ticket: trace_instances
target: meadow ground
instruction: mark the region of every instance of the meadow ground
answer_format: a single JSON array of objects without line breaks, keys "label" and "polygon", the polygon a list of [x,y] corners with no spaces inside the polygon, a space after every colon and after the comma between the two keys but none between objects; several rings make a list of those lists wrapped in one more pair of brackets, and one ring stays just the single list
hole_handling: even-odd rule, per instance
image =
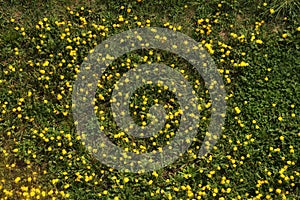
[{"label": "meadow ground", "polygon": [[[78,1],[0,0],[0,177],[0,199],[219,199],[300,199],[300,193],[300,50],[300,3],[296,0],[255,0],[251,1],[219,0],[204,1],[198,0],[147,1],[143,0],[118,1],[100,0]],[[150,122],[146,114],[155,101],[163,104],[169,117],[165,128],[152,137],[144,139],[137,139],[123,132],[115,123],[109,105],[114,83],[119,79],[120,75],[141,64],[150,63],[163,63],[178,71],[189,81],[202,103],[200,107],[201,115],[197,136],[188,151],[172,164],[159,170],[142,173],[126,173],[107,166],[91,156],[81,141],[81,137],[77,135],[72,114],[72,87],[84,58],[98,44],[114,35],[130,29],[149,26],[165,28],[183,33],[187,35],[203,45],[211,55],[225,84],[227,108],[226,119],[222,135],[210,153],[201,158],[196,157],[210,121],[211,103],[204,81],[186,61],[173,54],[157,49],[146,49],[125,54],[113,62],[106,70],[97,90],[95,110],[102,128],[113,143],[132,152],[139,154],[158,150],[174,137],[180,120],[179,106],[173,94],[165,88],[148,86],[136,91],[130,102],[131,115],[137,124],[144,125]]]}]

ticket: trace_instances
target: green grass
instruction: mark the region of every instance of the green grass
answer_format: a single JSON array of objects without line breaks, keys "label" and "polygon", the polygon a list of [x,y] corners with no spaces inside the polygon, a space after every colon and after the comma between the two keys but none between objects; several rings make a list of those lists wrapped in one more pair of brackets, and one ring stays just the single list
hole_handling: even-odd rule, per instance
[{"label": "green grass", "polygon": [[[300,37],[299,6],[297,1],[231,1],[227,0],[197,1],[82,1],[10,1],[0,1],[0,161],[0,199],[168,199],[300,199],[299,159],[300,155],[300,111],[300,78],[298,74],[300,70]],[[117,72],[122,74],[140,64],[157,62],[172,66],[184,75],[194,88],[197,95],[202,98],[202,107],[199,133],[189,150],[173,164],[157,171],[138,174],[120,172],[104,165],[89,154],[77,135],[72,114],[72,87],[81,64],[91,49],[109,37],[130,29],[145,26],[148,24],[177,30],[204,44],[210,44],[214,52],[212,56],[223,79],[227,95],[227,110],[226,121],[222,135],[215,147],[206,157],[200,159],[196,157],[209,123],[211,110],[204,82],[186,61],[168,52],[153,49],[131,52],[117,59],[105,72],[102,85],[96,92],[105,98],[97,100],[99,120],[104,127],[107,135],[116,145],[134,152],[149,152],[163,146],[174,137],[172,132],[176,132],[178,126],[175,122],[178,116],[167,122],[172,126],[164,129],[155,136],[144,140],[121,134],[112,116],[109,103],[114,83],[118,80]],[[177,115],[179,107],[175,97],[170,91],[148,85],[137,91],[135,96],[131,98],[132,117],[138,125],[147,120],[143,117],[157,98],[171,115]],[[72,46],[72,50],[76,49],[76,54],[71,54],[68,46]],[[93,24],[101,25],[98,30]],[[65,22],[58,26],[56,22]],[[125,19],[120,21],[120,14]],[[240,66],[241,62],[248,66]],[[143,104],[147,96],[148,102]]]}]

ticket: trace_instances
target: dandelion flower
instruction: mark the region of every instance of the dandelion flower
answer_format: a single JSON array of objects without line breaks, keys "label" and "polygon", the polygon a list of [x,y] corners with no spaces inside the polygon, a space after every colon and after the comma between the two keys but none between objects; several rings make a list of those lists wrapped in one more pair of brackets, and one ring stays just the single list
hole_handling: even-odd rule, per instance
[{"label": "dandelion flower", "polygon": [[61,100],[62,99],[62,95],[60,94],[57,95],[57,100]]},{"label": "dandelion flower", "polygon": [[284,39],[288,37],[288,34],[284,33],[283,35],[282,33],[282,36]]},{"label": "dandelion flower", "polygon": [[258,44],[263,44],[263,41],[259,39],[257,39],[256,42]]}]

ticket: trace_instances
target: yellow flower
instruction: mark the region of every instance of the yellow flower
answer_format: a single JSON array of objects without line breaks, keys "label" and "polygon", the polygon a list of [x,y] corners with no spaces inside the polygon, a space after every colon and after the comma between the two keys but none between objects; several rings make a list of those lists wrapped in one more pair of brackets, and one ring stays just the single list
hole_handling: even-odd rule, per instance
[{"label": "yellow flower", "polygon": [[153,171],[152,175],[156,177],[158,177],[158,175],[156,171]]},{"label": "yellow flower", "polygon": [[16,183],[18,183],[21,179],[22,178],[18,177],[13,181]]},{"label": "yellow flower", "polygon": [[14,149],[13,152],[16,153],[20,150],[17,149]]},{"label": "yellow flower", "polygon": [[206,43],[204,46],[206,47],[210,54],[214,54],[214,51],[211,44]]},{"label": "yellow flower", "polygon": [[280,140],[283,141],[284,140],[284,136],[280,136]]},{"label": "yellow flower", "polygon": [[31,197],[35,196],[35,192],[33,191],[31,191],[30,194]]},{"label": "yellow flower", "polygon": [[124,178],[124,183],[125,183],[129,182],[129,178],[127,177]]},{"label": "yellow flower", "polygon": [[68,152],[64,149],[62,151],[63,156],[64,155]]},{"label": "yellow flower", "polygon": [[285,33],[283,34],[282,35],[283,38],[287,38],[288,36],[289,35]]},{"label": "yellow flower", "polygon": [[283,119],[280,115],[278,118],[279,121],[282,121]]},{"label": "yellow flower", "polygon": [[239,64],[239,66],[244,67],[249,66],[249,63],[247,63],[243,61]]},{"label": "yellow flower", "polygon": [[124,20],[123,16],[121,14],[118,19],[120,21],[118,22],[123,22]]},{"label": "yellow flower", "polygon": [[263,44],[263,41],[259,39],[258,40],[257,38],[256,43],[261,44]]},{"label": "yellow flower", "polygon": [[42,66],[47,67],[49,65],[49,61],[45,61],[42,65]]},{"label": "yellow flower", "polygon": [[62,95],[60,94],[57,95],[57,100],[61,100],[62,99]]},{"label": "yellow flower", "polygon": [[299,31],[300,33],[300,25],[297,29],[297,31]]},{"label": "yellow flower", "polygon": [[281,193],[281,189],[276,189],[276,193],[280,194]]},{"label": "yellow flower", "polygon": [[200,24],[205,20],[201,19],[198,19],[197,22],[199,24]]},{"label": "yellow flower", "polygon": [[242,111],[237,107],[234,108],[237,114],[238,114]]},{"label": "yellow flower", "polygon": [[59,179],[52,179],[51,183],[52,181],[52,184],[54,184],[58,183]]},{"label": "yellow flower", "polygon": [[276,11],[272,8],[270,10],[271,15],[272,14]]}]

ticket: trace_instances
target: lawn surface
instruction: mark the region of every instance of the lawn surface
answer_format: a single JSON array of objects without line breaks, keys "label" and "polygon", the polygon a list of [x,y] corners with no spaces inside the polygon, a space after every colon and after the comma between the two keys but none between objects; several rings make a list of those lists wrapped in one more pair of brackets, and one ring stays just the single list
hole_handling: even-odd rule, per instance
[{"label": "lawn surface", "polygon": [[[51,0],[45,1],[34,0],[26,1],[0,0],[0,170],[0,199],[267,199],[300,199],[300,40],[300,3],[296,0],[269,0],[237,1],[233,0],[189,1],[182,0],[160,1],[110,1],[106,0],[74,1],[69,0],[55,1]],[[169,117],[165,128],[152,137],[144,139],[136,139],[120,130],[114,121],[110,108],[109,100],[112,93],[114,83],[119,79],[120,75],[141,64],[163,63],[175,69],[189,81],[201,101],[201,119],[199,123],[198,134],[188,151],[172,164],[156,171],[141,173],[125,173],[106,166],[89,154],[77,133],[72,114],[72,88],[80,69],[80,65],[91,49],[112,36],[127,30],[147,26],[162,27],[183,33],[202,44],[212,57],[224,81],[226,92],[227,109],[225,125],[221,137],[210,153],[202,158],[196,157],[210,121],[211,103],[203,80],[185,60],[173,54],[157,49],[148,49],[128,53],[115,60],[106,70],[97,90],[95,111],[106,134],[116,145],[136,153],[143,153],[158,150],[174,137],[180,120],[179,106],[173,93],[166,89],[149,85],[137,90],[130,103],[131,116],[137,124],[142,125],[149,122],[146,115],[152,105],[157,101],[164,106]]]}]

